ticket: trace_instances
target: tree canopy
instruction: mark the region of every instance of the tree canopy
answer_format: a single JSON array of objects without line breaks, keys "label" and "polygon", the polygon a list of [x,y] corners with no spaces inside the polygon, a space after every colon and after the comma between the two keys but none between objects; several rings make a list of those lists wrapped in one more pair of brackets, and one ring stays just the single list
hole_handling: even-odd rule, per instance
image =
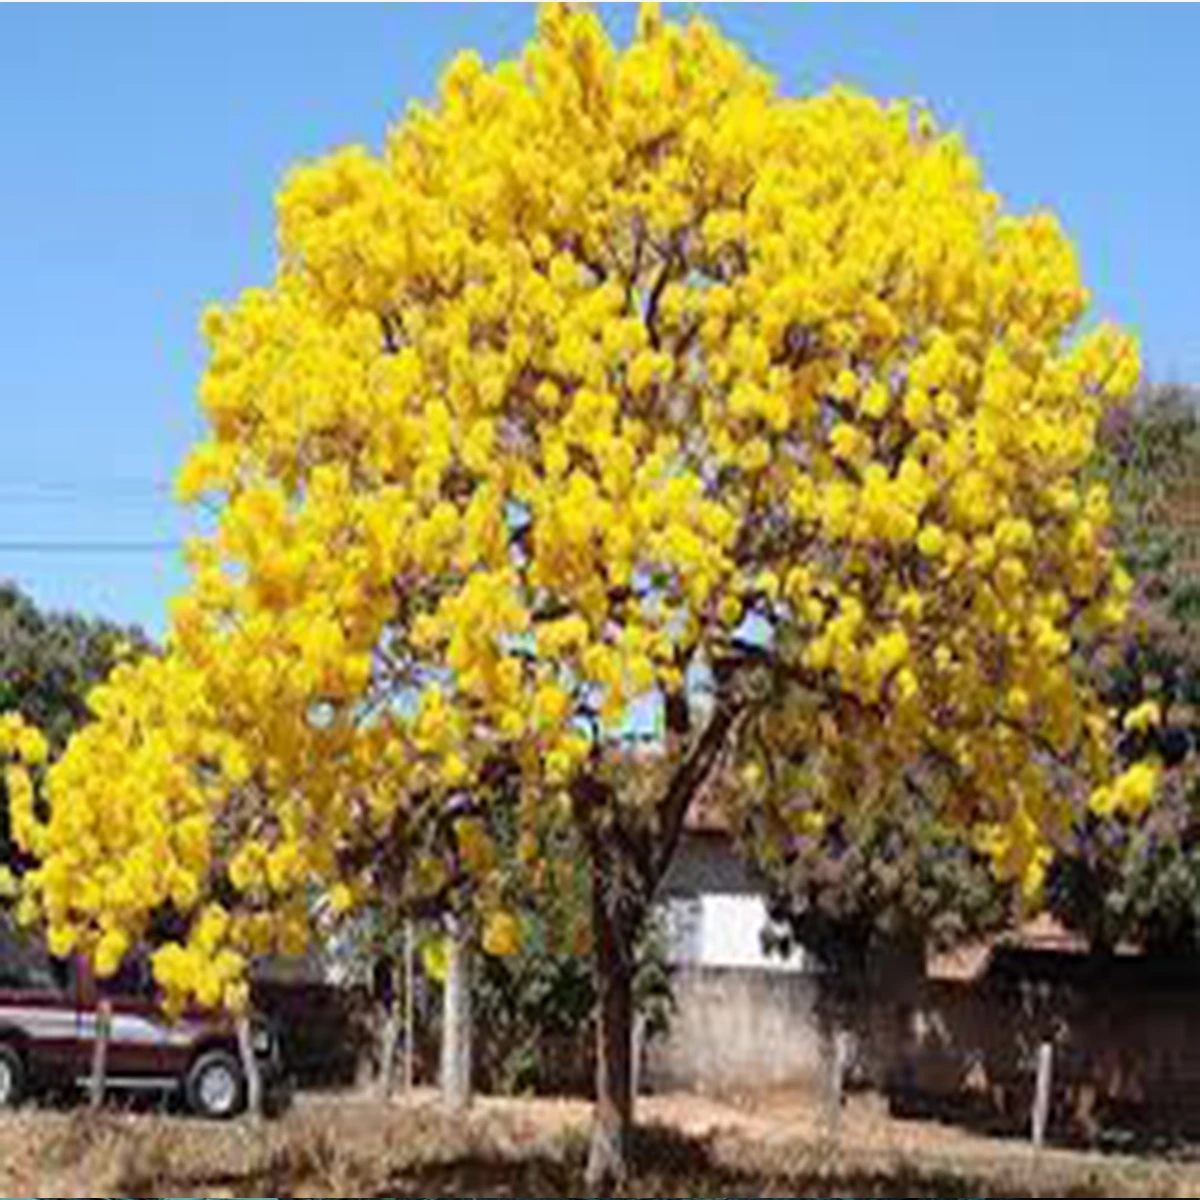
[{"label": "tree canopy", "polygon": [[[522,56],[491,69],[467,52],[449,66],[433,103],[411,107],[378,153],[355,146],[294,170],[278,195],[279,258],[275,279],[204,319],[211,355],[200,393],[209,429],[180,476],[184,496],[207,495],[219,511],[219,531],[192,547],[192,585],[173,610],[168,656],[116,671],[93,701],[97,716],[45,776],[49,821],[17,805],[14,826],[43,862],[25,899],[60,946],[81,944],[110,970],[156,908],[169,901],[187,920],[187,936],[158,950],[155,971],[173,996],[240,1004],[245,955],[305,937],[312,889],[349,909],[380,888],[430,892],[489,854],[458,836],[472,806],[511,802],[524,828],[573,822],[591,861],[599,1011],[599,1112],[593,1178],[617,1167],[627,1120],[633,945],[696,790],[747,727],[785,754],[787,780],[758,798],[780,836],[812,815],[858,808],[921,760],[939,813],[974,830],[998,866],[1038,887],[1053,836],[1097,787],[1100,803],[1137,811],[1151,801],[1156,771],[1142,762],[1112,780],[1108,721],[1097,690],[1074,669],[1072,649],[1122,620],[1130,586],[1106,541],[1107,489],[1082,478],[1101,416],[1138,378],[1133,343],[1109,326],[1078,332],[1087,301],[1071,246],[1052,216],[1007,214],[961,141],[911,104],[883,103],[849,90],[791,99],[704,20],[667,24],[647,5],[631,46],[615,47],[594,12],[549,4]],[[625,786],[611,747],[636,727],[659,743],[657,786]],[[475,883],[484,904],[498,872],[483,867]]]},{"label": "tree canopy", "polygon": [[770,926],[767,948],[786,955],[800,945],[829,968],[855,978],[863,976],[873,952],[886,948],[943,950],[1007,926],[1016,911],[1011,886],[997,879],[988,857],[973,847],[962,831],[944,823],[919,794],[898,795],[886,808],[837,816],[818,830],[795,836],[768,869]]},{"label": "tree canopy", "polygon": [[1104,950],[1129,941],[1154,950],[1194,953],[1200,948],[1200,789],[1197,782],[1197,706],[1200,702],[1200,645],[1197,641],[1200,589],[1197,574],[1197,488],[1200,459],[1200,414],[1195,393],[1177,386],[1144,387],[1129,410],[1113,414],[1102,433],[1096,470],[1112,484],[1117,545],[1136,581],[1132,618],[1120,636],[1107,645],[1091,666],[1104,696],[1123,725],[1118,750],[1129,762],[1153,753],[1165,766],[1158,803],[1146,814],[1081,814],[1071,837],[1052,868],[1047,895],[1050,909]]},{"label": "tree canopy", "polygon": [[93,618],[74,613],[43,612],[14,582],[0,582],[0,710],[17,712],[48,738],[55,749],[62,749],[71,734],[88,718],[86,696],[91,687],[104,679],[122,656],[143,653],[151,646],[143,631],[101,618]]},{"label": "tree canopy", "polygon": [[[91,688],[103,680],[122,656],[148,651],[150,643],[142,631],[100,618],[91,618],[73,613],[44,612],[16,584],[3,581],[0,585],[0,711],[22,718],[34,732],[26,734],[26,752],[37,755],[39,738],[45,738],[53,752],[61,751],[69,738],[88,718],[86,698]],[[0,863],[19,867],[18,854],[10,839],[8,802],[4,785],[0,781]]]}]

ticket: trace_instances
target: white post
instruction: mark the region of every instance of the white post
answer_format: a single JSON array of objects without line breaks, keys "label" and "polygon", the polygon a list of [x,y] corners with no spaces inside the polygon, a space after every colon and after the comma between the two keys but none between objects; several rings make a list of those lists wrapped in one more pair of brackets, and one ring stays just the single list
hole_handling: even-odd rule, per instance
[{"label": "white post", "polygon": [[465,923],[458,916],[450,915],[446,920],[448,943],[447,967],[443,1003],[442,1067],[442,1088],[443,1102],[451,1111],[460,1112],[469,1107],[471,1100],[471,961],[469,935]]},{"label": "white post", "polygon": [[394,1090],[396,1055],[396,1049],[399,1033],[399,1016],[395,991],[396,970],[388,959],[387,976],[383,982],[384,994],[382,1001],[384,1017],[380,1048],[380,1070],[379,1087],[381,1098],[386,1101],[390,1099]]},{"label": "white post", "polygon": [[845,1078],[850,1056],[850,1039],[848,1031],[839,1028],[834,1033],[830,1068],[828,1098],[828,1126],[831,1137],[837,1138],[839,1132],[844,1094]]},{"label": "white post", "polygon": [[403,1084],[406,1096],[411,1096],[414,1084],[414,931],[412,919],[408,918],[405,922],[404,966],[404,1018],[405,1028]]},{"label": "white post", "polygon": [[103,1103],[106,1087],[107,1050],[111,1032],[111,1001],[107,998],[100,998],[97,1003],[95,1017],[93,1051],[89,1089],[89,1106],[93,1109],[99,1109]]},{"label": "white post", "polygon": [[645,1037],[645,1016],[641,1013],[635,1013],[632,1024],[631,1075],[631,1096],[635,1105],[639,1094],[642,1072]]},{"label": "white post", "polygon": [[263,1096],[261,1076],[254,1048],[250,1021],[248,1016],[243,1012],[236,1017],[236,1031],[240,1057],[247,1088],[247,1112],[254,1119],[260,1118],[263,1114]]},{"label": "white post", "polygon": [[1040,1044],[1038,1049],[1036,1083],[1032,1119],[1032,1139],[1034,1147],[1040,1149],[1044,1143],[1049,1114],[1052,1079],[1053,1047],[1051,1042],[1045,1041]]}]

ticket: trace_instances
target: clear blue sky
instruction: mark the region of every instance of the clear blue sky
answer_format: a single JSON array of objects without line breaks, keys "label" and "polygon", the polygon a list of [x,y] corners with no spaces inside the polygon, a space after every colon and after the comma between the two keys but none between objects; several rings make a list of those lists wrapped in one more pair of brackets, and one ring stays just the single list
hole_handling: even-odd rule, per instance
[{"label": "clear blue sky", "polygon": [[[168,495],[167,484],[199,424],[195,390],[202,363],[195,323],[203,305],[268,278],[272,266],[272,193],[287,164],[351,140],[375,144],[409,98],[429,96],[441,66],[459,45],[473,45],[490,60],[516,51],[532,27],[535,11],[526,5],[4,5],[0,10],[0,575],[17,579],[42,603],[136,620],[161,633],[164,600],[184,582],[177,555],[169,550],[130,550],[111,543],[174,543],[188,526]],[[805,92],[841,79],[883,96],[922,96],[944,121],[963,130],[994,185],[1015,208],[1050,205],[1078,241],[1099,311],[1138,330],[1153,377],[1200,380],[1200,140],[1192,78],[1200,39],[1200,9],[1186,5],[772,5],[698,5],[772,70],[788,93]],[[604,6],[605,17],[623,37],[632,23],[631,9]],[[20,548],[17,543],[110,545],[107,550]]]}]

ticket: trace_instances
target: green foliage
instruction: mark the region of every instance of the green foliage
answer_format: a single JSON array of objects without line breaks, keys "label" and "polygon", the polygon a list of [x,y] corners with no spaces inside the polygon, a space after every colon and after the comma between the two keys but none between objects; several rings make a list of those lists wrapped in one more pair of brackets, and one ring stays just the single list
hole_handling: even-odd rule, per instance
[{"label": "green foliage", "polygon": [[[517,954],[504,957],[481,955],[474,996],[478,1079],[485,1090],[507,1093],[586,1092],[591,1086],[594,1070],[596,992],[590,955],[546,939],[546,924],[533,917],[528,937]],[[673,1002],[663,940],[653,923],[639,943],[634,988],[635,1011],[642,1016],[647,1039],[662,1035],[668,1027]]]},{"label": "green foliage", "polygon": [[855,976],[865,970],[869,956],[880,948],[943,949],[1003,925],[1011,910],[1011,891],[997,882],[989,861],[936,819],[929,801],[919,792],[904,787],[887,808],[831,820],[820,833],[792,838],[782,859],[765,867],[771,887],[769,909],[775,928],[765,936],[768,948],[787,954],[793,946],[802,946],[828,967]]},{"label": "green foliage", "polygon": [[[521,929],[519,945],[513,954],[476,953],[472,983],[474,1082],[487,1093],[586,1092],[591,1088],[594,1070],[596,992],[591,947],[591,898],[590,865],[569,828],[548,835],[530,862],[522,861],[513,823],[506,819],[507,808],[498,807],[490,817],[488,830],[498,851],[498,870],[505,875],[504,896]],[[673,1002],[664,931],[652,920],[638,941],[633,1000],[648,1038],[661,1036],[668,1028]],[[432,1063],[440,1033],[440,967],[445,943],[436,923],[419,925],[415,961],[419,1040]],[[403,953],[403,921],[368,909],[361,916],[351,952],[368,964],[381,955],[398,964]]]},{"label": "green foliage", "polygon": [[0,710],[16,710],[44,733],[56,750],[87,717],[86,696],[91,687],[109,674],[122,644],[135,652],[149,649],[149,641],[141,631],[73,613],[44,613],[13,583],[0,583]]},{"label": "green foliage", "polygon": [[[481,1087],[498,1093],[588,1091],[594,1075],[596,993],[591,945],[591,887],[588,861],[569,832],[558,837],[537,886],[523,894],[517,909],[523,932],[519,951],[508,956],[481,954],[475,981],[476,1068]],[[633,991],[635,1010],[643,1018],[647,1037],[661,1036],[667,1029],[673,1002],[664,936],[656,922],[650,920],[637,943]]]},{"label": "green foliage", "polygon": [[1155,950],[1195,953],[1200,947],[1200,743],[1200,419],[1196,392],[1176,387],[1146,388],[1129,410],[1115,414],[1104,429],[1095,470],[1112,488],[1119,548],[1137,583],[1133,616],[1124,634],[1104,649],[1091,666],[1110,706],[1124,713],[1150,699],[1161,705],[1162,725],[1124,734],[1120,750],[1126,761],[1152,753],[1166,766],[1161,801],[1141,820],[1082,818],[1049,873],[1047,899],[1052,911],[1103,951],[1128,940]]},{"label": "green foliage", "polygon": [[[107,676],[124,648],[133,653],[145,653],[152,645],[139,629],[122,627],[106,620],[86,617],[73,613],[45,613],[13,583],[0,582],[0,711],[16,710],[48,738],[53,753],[61,750],[70,734],[88,719],[86,697],[91,688]],[[9,838],[7,798],[0,780],[0,863],[16,864]]]}]

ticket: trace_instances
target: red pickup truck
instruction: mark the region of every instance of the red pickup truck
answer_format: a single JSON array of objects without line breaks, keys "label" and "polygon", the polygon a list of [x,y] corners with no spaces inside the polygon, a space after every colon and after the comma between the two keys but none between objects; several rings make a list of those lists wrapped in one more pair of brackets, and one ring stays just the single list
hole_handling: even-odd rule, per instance
[{"label": "red pickup truck", "polygon": [[[191,1014],[178,1021],[167,1021],[156,998],[148,963],[132,958],[112,980],[97,981],[83,959],[55,960],[32,941],[0,928],[0,1109],[14,1106],[31,1093],[85,1086],[90,1074],[96,1039],[98,1003],[102,995],[109,1000],[112,1017],[106,1060],[106,1089],[178,1093],[191,1111],[212,1118],[232,1117],[244,1109],[246,1098],[246,1083],[233,1026],[226,1018]],[[278,1033],[266,1022],[256,1017],[251,1030],[265,1091],[273,1098],[283,1083]]]}]

